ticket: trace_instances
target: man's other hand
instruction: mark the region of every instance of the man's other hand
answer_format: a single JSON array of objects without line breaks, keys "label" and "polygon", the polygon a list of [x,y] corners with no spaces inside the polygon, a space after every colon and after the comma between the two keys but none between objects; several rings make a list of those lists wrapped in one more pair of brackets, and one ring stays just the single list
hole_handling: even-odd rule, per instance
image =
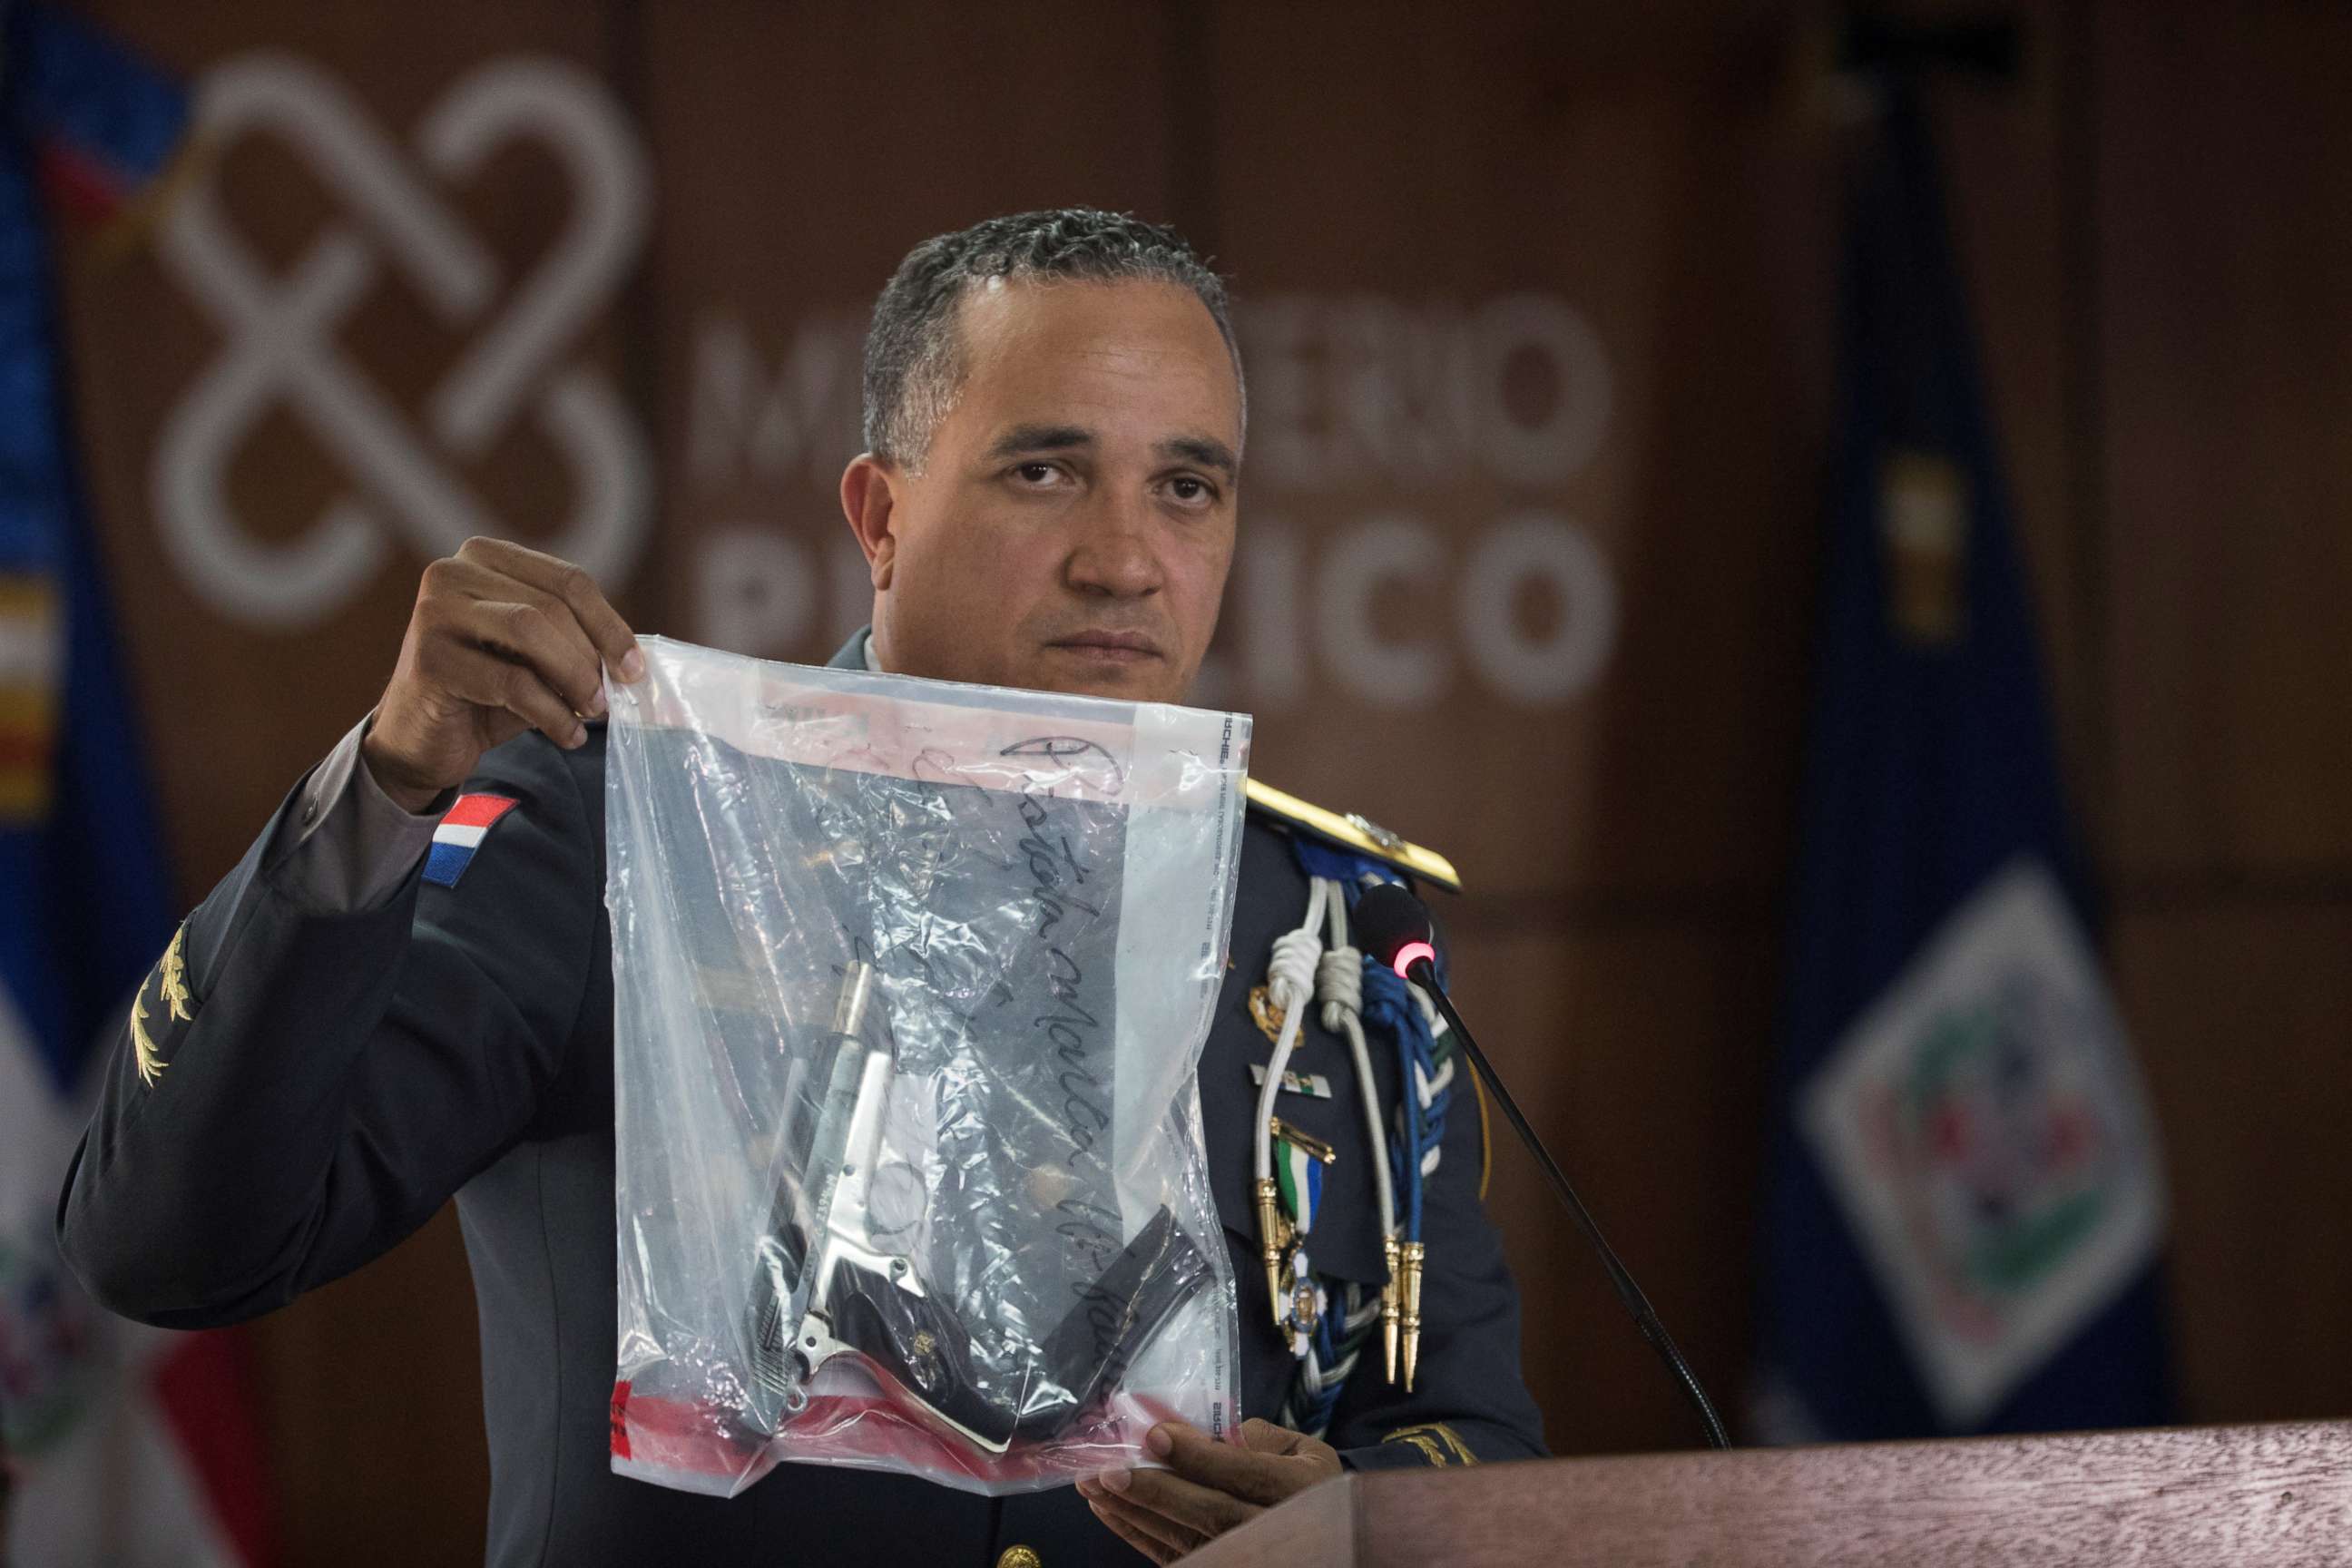
[{"label": "man's other hand", "polygon": [[370,772],[391,797],[411,812],[424,810],[439,792],[463,783],[483,752],[531,728],[562,746],[576,747],[587,739],[583,720],[603,714],[602,667],[608,664],[625,683],[641,678],[644,667],[632,633],[583,568],[507,541],[476,538],[427,566],[393,677],[361,748]]},{"label": "man's other hand", "polygon": [[1166,1423],[1151,1429],[1145,1448],[1166,1464],[1167,1469],[1114,1469],[1077,1482],[1078,1492],[1109,1529],[1155,1563],[1167,1564],[1302,1490],[1342,1473],[1338,1451],[1318,1440],[1256,1418],[1243,1423],[1240,1446],[1219,1442],[1185,1423]]}]

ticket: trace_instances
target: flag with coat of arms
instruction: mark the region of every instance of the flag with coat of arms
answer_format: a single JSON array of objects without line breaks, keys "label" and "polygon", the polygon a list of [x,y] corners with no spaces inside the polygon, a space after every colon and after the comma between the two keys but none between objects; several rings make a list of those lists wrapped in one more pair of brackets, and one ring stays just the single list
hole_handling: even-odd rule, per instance
[{"label": "flag with coat of arms", "polygon": [[58,1258],[52,1230],[61,1179],[88,1114],[95,1059],[173,934],[170,887],[95,545],[75,485],[50,268],[49,217],[117,218],[155,184],[181,137],[186,105],[178,87],[68,14],[47,5],[0,0],[0,1560],[44,1568],[250,1567],[270,1558],[269,1531],[253,1418],[234,1336],[151,1331],[109,1317],[88,1299]]},{"label": "flag with coat of arms", "polygon": [[1843,442],[1819,592],[1815,668],[1763,1226],[1754,1435],[1766,1441],[1818,1441],[2161,1424],[2170,1414],[2159,1278],[2165,1209],[2156,1129],[2130,1045],[2103,974],[2085,881],[2059,778],[2031,600],[1980,387],[1927,124],[1911,84],[1892,80],[1852,192],[1843,285]]}]

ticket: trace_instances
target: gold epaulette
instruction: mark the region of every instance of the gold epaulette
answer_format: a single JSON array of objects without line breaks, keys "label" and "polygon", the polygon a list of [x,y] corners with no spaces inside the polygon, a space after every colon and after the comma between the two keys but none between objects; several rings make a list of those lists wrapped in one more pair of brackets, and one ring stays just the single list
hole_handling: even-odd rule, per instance
[{"label": "gold epaulette", "polygon": [[1244,788],[1249,805],[1275,816],[1291,829],[1307,831],[1340,847],[1375,858],[1414,878],[1458,894],[1463,888],[1453,864],[1439,853],[1412,843],[1357,814],[1339,814],[1313,805],[1250,777]]}]

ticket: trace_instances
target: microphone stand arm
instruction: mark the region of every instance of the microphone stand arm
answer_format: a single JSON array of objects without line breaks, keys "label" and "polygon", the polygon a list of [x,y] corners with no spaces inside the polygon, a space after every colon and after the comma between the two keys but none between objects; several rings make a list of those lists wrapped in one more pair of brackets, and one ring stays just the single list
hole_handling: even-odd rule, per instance
[{"label": "microphone stand arm", "polygon": [[1412,958],[1405,975],[1428,994],[1524,1144],[1535,1157],[1553,1190],[1598,1255],[1610,1279],[1636,1324],[1698,1415],[1711,1447],[1723,1450],[1732,1447],[1724,1425],[1692,1369],[1643,1291],[1605,1238],[1597,1223],[1488,1061],[1437,979],[1433,963],[1425,957]]}]

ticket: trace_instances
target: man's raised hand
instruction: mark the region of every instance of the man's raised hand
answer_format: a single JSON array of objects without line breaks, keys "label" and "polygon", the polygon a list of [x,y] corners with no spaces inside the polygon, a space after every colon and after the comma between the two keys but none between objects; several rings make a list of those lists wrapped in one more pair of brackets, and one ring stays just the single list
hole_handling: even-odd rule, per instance
[{"label": "man's raised hand", "polygon": [[389,795],[409,811],[423,811],[439,793],[464,782],[483,752],[531,728],[568,749],[585,743],[584,720],[603,714],[602,668],[608,664],[624,683],[642,678],[645,664],[630,630],[584,570],[575,564],[507,541],[476,537],[425,569],[397,664],[361,749],[367,767]]}]

